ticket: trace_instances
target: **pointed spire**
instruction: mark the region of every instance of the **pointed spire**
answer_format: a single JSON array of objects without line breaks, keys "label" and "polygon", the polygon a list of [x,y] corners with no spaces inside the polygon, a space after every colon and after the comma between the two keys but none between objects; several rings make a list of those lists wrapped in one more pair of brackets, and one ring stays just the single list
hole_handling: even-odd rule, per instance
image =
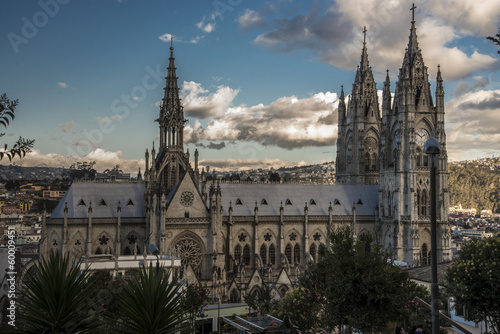
[{"label": "pointed spire", "polygon": [[438,68],[436,81],[437,85],[436,92],[439,93],[443,93],[444,95],[443,80],[441,74],[440,67],[439,63],[438,65]]},{"label": "pointed spire", "polygon": [[382,104],[382,114],[384,115],[389,112],[391,111],[391,96],[390,83],[389,70],[387,69],[386,79],[384,83],[383,93],[382,98],[383,99]]},{"label": "pointed spire", "polygon": [[363,34],[364,38],[363,43],[363,48],[362,53],[360,66],[361,70],[363,73],[369,70],[370,68],[369,64],[367,51],[366,44],[366,31],[367,33],[366,25],[363,30]]},{"label": "pointed spire", "polygon": [[343,89],[343,85],[341,85],[341,91],[340,100],[343,101],[345,100],[344,90]]},{"label": "pointed spire", "polygon": [[175,59],[173,53],[174,48],[173,45],[173,36],[171,40],[170,54],[169,63],[167,70],[165,93],[163,101],[163,106],[162,111],[170,112],[178,110],[180,106],[179,90],[177,80],[175,63]]},{"label": "pointed spire", "polygon": [[410,55],[415,54],[418,50],[417,33],[416,35],[415,19],[414,14],[415,16],[415,9],[417,8],[413,3],[412,6],[410,10],[412,11],[412,17],[410,34],[408,47],[407,51]]}]

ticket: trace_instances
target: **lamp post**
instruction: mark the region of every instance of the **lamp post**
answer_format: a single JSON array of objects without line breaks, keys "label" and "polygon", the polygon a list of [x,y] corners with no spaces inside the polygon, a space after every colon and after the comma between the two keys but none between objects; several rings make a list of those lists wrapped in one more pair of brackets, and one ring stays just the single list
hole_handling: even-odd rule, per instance
[{"label": "lamp post", "polygon": [[148,250],[149,250],[151,254],[155,255],[157,260],[156,265],[156,270],[157,276],[159,273],[159,256],[158,256],[160,252],[158,248],[153,244],[149,244],[148,246]]},{"label": "lamp post", "polygon": [[436,199],[437,201],[436,190],[437,186],[436,181],[436,170],[435,157],[441,153],[439,141],[435,138],[430,137],[425,143],[424,152],[431,156],[430,183],[430,212],[431,234],[431,270],[432,274],[431,287],[432,325],[432,334],[439,334],[439,296],[437,272],[437,237],[436,214]]}]

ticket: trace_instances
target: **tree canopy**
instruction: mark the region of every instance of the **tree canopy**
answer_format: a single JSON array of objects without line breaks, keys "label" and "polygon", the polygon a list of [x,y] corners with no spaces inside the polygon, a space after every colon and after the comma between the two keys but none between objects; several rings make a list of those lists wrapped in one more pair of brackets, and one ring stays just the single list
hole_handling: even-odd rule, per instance
[{"label": "tree canopy", "polygon": [[447,294],[453,297],[457,307],[465,306],[468,310],[466,314],[466,319],[477,322],[488,321],[488,327],[491,333],[499,334],[500,325],[500,235],[481,240],[477,239],[473,239],[464,245],[459,255],[447,269],[445,273],[445,286]]},{"label": "tree canopy", "polygon": [[[16,155],[20,158],[23,158],[26,154],[30,152],[34,144],[34,140],[26,139],[19,137],[19,138],[11,149],[9,149],[7,144],[5,144],[3,149],[0,153],[0,160],[6,157],[11,161]],[[6,128],[8,127],[10,123],[15,117],[14,113],[19,101],[17,100],[10,100],[6,94],[0,95],[0,124]],[[6,134],[4,133],[0,133],[0,138]]]},{"label": "tree canopy", "polygon": [[385,332],[391,321],[401,321],[408,316],[408,309],[411,305],[416,292],[415,287],[410,282],[408,274],[393,264],[389,253],[379,246],[371,234],[363,234],[355,240],[349,227],[341,227],[331,232],[329,250],[325,247],[320,248],[320,260],[316,263],[311,265],[300,279],[300,285],[314,301],[320,304],[321,311],[318,315],[318,320],[321,327],[330,331],[346,326],[364,332]]}]

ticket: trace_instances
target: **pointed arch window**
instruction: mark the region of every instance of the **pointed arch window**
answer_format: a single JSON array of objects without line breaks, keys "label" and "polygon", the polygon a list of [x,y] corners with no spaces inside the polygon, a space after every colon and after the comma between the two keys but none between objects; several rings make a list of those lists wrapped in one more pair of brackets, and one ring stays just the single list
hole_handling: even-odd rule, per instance
[{"label": "pointed arch window", "polygon": [[421,252],[421,259],[422,265],[426,265],[430,264],[429,261],[429,257],[428,248],[426,244],[425,243],[422,245]]},{"label": "pointed arch window", "polygon": [[369,153],[365,153],[364,162],[365,167],[365,171],[369,171],[371,163],[370,162],[370,155]]},{"label": "pointed arch window", "polygon": [[241,260],[241,256],[242,250],[240,245],[239,244],[235,246],[234,251],[234,259],[237,263],[238,262]]},{"label": "pointed arch window", "polygon": [[377,171],[378,169],[377,159],[377,155],[376,153],[372,153],[371,164],[371,170],[373,171]]},{"label": "pointed arch window", "polygon": [[358,205],[363,205],[363,203],[361,199],[358,199],[357,204]]},{"label": "pointed arch window", "polygon": [[334,205],[340,205],[340,201],[337,199],[334,200]]},{"label": "pointed arch window", "polygon": [[312,205],[317,205],[314,199],[311,199],[309,204]]},{"label": "pointed arch window", "polygon": [[292,248],[290,244],[288,244],[285,249],[285,255],[289,263],[289,264],[293,264],[292,259]]},{"label": "pointed arch window", "polygon": [[290,199],[286,199],[285,204],[286,205],[292,205],[292,203]]},{"label": "pointed arch window", "polygon": [[81,205],[86,206],[86,204],[82,198],[78,203],[78,207],[79,206]]},{"label": "pointed arch window", "polygon": [[422,166],[422,152],[420,148],[418,147],[417,146],[416,153],[416,166],[418,167]]},{"label": "pointed arch window", "polygon": [[100,247],[98,247],[95,253],[97,255],[101,255],[102,253],[102,251]]},{"label": "pointed arch window", "polygon": [[235,202],[235,205],[242,205],[242,202],[240,198],[237,198]]},{"label": "pointed arch window", "polygon": [[100,204],[99,202],[99,206],[107,206],[107,204],[104,199],[101,199]]},{"label": "pointed arch window", "polygon": [[295,264],[299,264],[300,262],[301,257],[300,254],[300,247],[298,243],[296,245],[295,243],[294,250],[294,262]]},{"label": "pointed arch window", "polygon": [[250,246],[247,244],[246,244],[243,250],[243,264],[246,265],[250,265]]},{"label": "pointed arch window", "polygon": [[263,265],[266,265],[267,263],[267,248],[265,244],[262,244],[261,248],[260,249],[260,254],[262,261]]},{"label": "pointed arch window", "polygon": [[266,199],[262,199],[261,204],[262,205],[268,205],[268,201],[267,203]]},{"label": "pointed arch window", "polygon": [[422,190],[421,195],[421,199],[420,203],[421,207],[421,215],[426,216],[427,214],[427,194],[425,190]]},{"label": "pointed arch window", "polygon": [[313,260],[316,261],[316,244],[313,243],[310,247],[310,252],[309,250],[311,257],[312,255]]},{"label": "pointed arch window", "polygon": [[127,206],[134,206],[134,204],[132,200],[130,198],[126,205]]},{"label": "pointed arch window", "polygon": [[126,246],[124,250],[124,255],[132,255],[132,252],[129,246]]},{"label": "pointed arch window", "polygon": [[272,266],[273,265],[276,263],[276,255],[274,243],[269,246],[269,262]]}]

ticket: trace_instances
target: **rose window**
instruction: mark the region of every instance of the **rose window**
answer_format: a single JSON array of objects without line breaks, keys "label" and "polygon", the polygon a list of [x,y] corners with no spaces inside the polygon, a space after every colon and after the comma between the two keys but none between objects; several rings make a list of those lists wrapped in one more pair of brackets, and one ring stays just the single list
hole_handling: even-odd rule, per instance
[{"label": "rose window", "polygon": [[182,265],[191,265],[194,270],[199,266],[201,262],[202,254],[201,249],[198,243],[194,239],[189,236],[185,236],[175,243],[175,248],[177,256],[181,259]]}]

